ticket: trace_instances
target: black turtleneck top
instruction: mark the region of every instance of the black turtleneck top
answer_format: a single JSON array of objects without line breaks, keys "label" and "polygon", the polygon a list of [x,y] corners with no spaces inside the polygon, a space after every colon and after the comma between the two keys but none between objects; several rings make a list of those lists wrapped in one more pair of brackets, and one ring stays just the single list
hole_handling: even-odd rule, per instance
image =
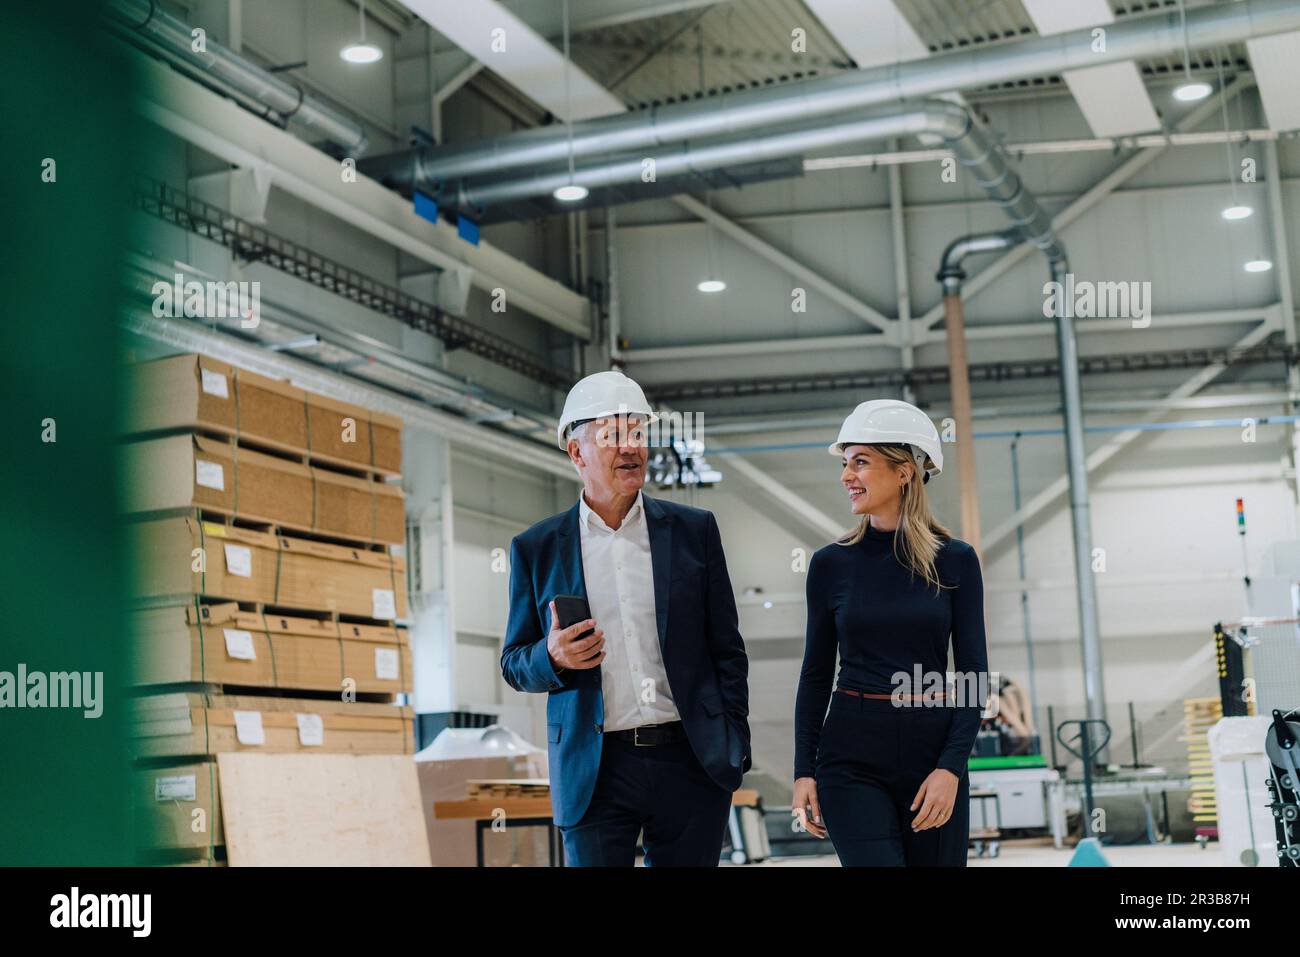
[{"label": "black turtleneck top", "polygon": [[[978,557],[971,545],[956,539],[945,539],[936,557],[936,568],[943,587],[939,593],[904,566],[894,554],[894,533],[868,528],[863,539],[855,545],[830,544],[815,552],[808,569],[806,587],[808,613],[805,652],[795,707],[795,777],[814,777],[820,734],[832,691],[837,651],[840,661],[839,686],[863,692],[889,694],[901,687],[895,676],[901,672],[913,677],[918,666],[923,675],[947,672],[950,636],[959,691],[977,686],[960,684],[963,675],[977,674],[983,690],[988,667],[985,637],[982,577]],[[962,774],[979,729],[983,700],[958,699],[947,743],[935,766]],[[930,690],[925,684],[917,688],[914,684],[901,690],[916,694]]]}]

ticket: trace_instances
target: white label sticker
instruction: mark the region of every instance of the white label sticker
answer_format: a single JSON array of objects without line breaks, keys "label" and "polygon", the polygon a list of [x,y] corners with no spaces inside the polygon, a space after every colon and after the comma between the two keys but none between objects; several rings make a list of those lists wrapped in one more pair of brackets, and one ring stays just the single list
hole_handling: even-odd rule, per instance
[{"label": "white label sticker", "polygon": [[235,711],[234,715],[238,742],[245,745],[261,745],[266,744],[261,712]]},{"label": "white label sticker", "polygon": [[155,801],[196,801],[196,780],[195,775],[174,775],[155,777]]},{"label": "white label sticker", "polygon": [[203,392],[227,400],[229,396],[226,376],[222,374],[206,369],[201,369],[201,380]]},{"label": "white label sticker", "polygon": [[252,555],[250,547],[226,543],[224,549],[227,572],[233,576],[248,578],[252,576]]},{"label": "white label sticker", "polygon": [[218,490],[224,490],[224,472],[222,466],[218,463],[196,459],[196,481],[198,485]]},{"label": "white label sticker", "polygon": [[397,618],[394,591],[390,589],[384,589],[374,588],[372,592],[372,618],[390,620]]},{"label": "white label sticker", "polygon": [[256,660],[255,649],[251,633],[245,630],[231,629],[223,629],[227,653],[229,657],[244,660]]},{"label": "white label sticker", "polygon": [[300,744],[304,746],[323,746],[323,723],[322,716],[318,714],[296,713]]},{"label": "white label sticker", "polygon": [[377,678],[387,680],[397,680],[399,676],[399,657],[397,649],[391,648],[375,648],[375,672]]}]

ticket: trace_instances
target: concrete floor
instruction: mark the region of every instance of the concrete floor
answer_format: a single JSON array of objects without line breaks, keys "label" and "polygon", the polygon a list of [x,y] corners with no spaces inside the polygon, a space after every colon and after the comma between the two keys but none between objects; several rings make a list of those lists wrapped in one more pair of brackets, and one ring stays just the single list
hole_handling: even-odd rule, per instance
[{"label": "concrete floor", "polygon": [[[1102,852],[1111,866],[1130,867],[1222,867],[1224,863],[1217,844],[1211,843],[1203,850],[1195,843],[1170,845],[1107,847]],[[969,857],[968,867],[1062,867],[1067,865],[1075,850],[1070,847],[1056,849],[1050,845],[1003,843],[997,859]],[[829,855],[776,859],[755,866],[802,867],[838,867],[838,861],[833,853]]]}]

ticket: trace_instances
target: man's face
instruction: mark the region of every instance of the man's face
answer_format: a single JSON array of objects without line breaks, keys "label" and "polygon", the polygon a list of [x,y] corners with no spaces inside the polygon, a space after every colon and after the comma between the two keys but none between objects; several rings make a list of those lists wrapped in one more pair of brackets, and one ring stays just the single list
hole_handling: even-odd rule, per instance
[{"label": "man's face", "polygon": [[648,454],[646,432],[642,415],[608,416],[591,421],[580,427],[569,438],[568,451],[588,487],[603,497],[635,496],[644,484]]}]

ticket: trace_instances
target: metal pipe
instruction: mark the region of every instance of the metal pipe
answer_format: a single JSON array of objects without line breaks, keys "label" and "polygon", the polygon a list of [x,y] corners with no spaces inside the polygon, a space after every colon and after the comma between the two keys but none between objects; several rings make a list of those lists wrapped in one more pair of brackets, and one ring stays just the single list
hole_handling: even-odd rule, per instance
[{"label": "metal pipe", "polygon": [[973,437],[972,404],[967,355],[962,297],[959,290],[944,294],[945,324],[949,371],[950,398],[955,426],[956,452],[962,537],[977,553],[981,553],[978,489],[976,474],[976,461]]},{"label": "metal pipe", "polygon": [[[949,370],[950,399],[955,427],[962,537],[978,552],[982,551],[975,449],[974,445],[972,404],[961,285],[967,276],[961,265],[967,256],[1003,250],[1019,244],[1019,234],[1013,230],[965,236],[951,242],[944,251],[937,277],[943,284],[946,340]],[[1028,195],[1020,188],[1020,195]]]},{"label": "metal pipe", "polygon": [[[1105,720],[1106,712],[1095,579],[1093,575],[1090,509],[1077,342],[1072,315],[1072,303],[1065,293],[1069,271],[1068,260],[1063,257],[1050,261],[1052,280],[1056,285],[1053,308],[1056,326],[1071,516],[1075,556],[1077,609],[1080,628],[1086,711],[1088,719]],[[1107,763],[1106,747],[1099,749],[1098,762]]]},{"label": "metal pipe", "polygon": [[774,89],[747,90],[701,100],[578,122],[572,125],[523,131],[460,146],[421,151],[417,160],[420,179],[435,182],[538,166],[597,155],[649,150],[694,138],[728,135],[914,98],[1101,65],[1178,53],[1186,46],[1195,49],[1213,48],[1253,38],[1300,30],[1300,6],[1292,0],[1242,0],[1188,11],[1185,31],[1176,11],[1129,18],[1107,26],[1105,49],[1097,52],[1092,28],[970,49],[788,84]]},{"label": "metal pipe", "polygon": [[[743,136],[700,144],[680,143],[665,156],[655,157],[656,175],[665,177],[784,157],[864,140],[927,134],[940,136],[990,200],[1010,218],[1017,235],[1054,259],[1065,255],[1056,242],[1050,217],[1024,185],[990,133],[965,108],[944,100],[928,100],[878,109],[827,125],[825,120],[797,123],[760,136]],[[551,169],[511,179],[459,184],[457,197],[459,204],[480,207],[552,193],[558,186],[575,183],[590,190],[639,181],[644,171],[644,157],[623,157],[574,169]]]},{"label": "metal pipe", "polygon": [[1000,251],[1010,248],[1019,242],[1019,235],[1014,231],[1007,230],[962,236],[949,243],[941,257],[940,267],[936,277],[942,283],[945,294],[952,293],[960,294],[962,285],[968,276],[962,267],[963,262],[968,256]]},{"label": "metal pipe", "polygon": [[307,94],[302,89],[272,74],[211,39],[205,39],[205,51],[197,52],[192,47],[194,40],[191,26],[163,11],[155,0],[113,0],[106,8],[111,18],[110,24],[129,37],[141,37],[151,41],[226,88],[232,89],[264,106],[286,120],[293,119],[313,133],[346,148],[353,156],[364,152],[368,140],[363,128],[338,110]]},{"label": "metal pipe", "polygon": [[[900,109],[896,104],[832,121],[821,119],[777,126],[771,132],[682,142],[656,152],[652,159],[657,180],[741,164],[780,159],[808,152],[898,136],[930,133],[960,135],[964,125],[961,108],[945,101],[923,101]],[[456,183],[453,196],[461,207],[483,207],[550,194],[559,187],[572,183],[594,190],[642,181],[647,156],[625,154],[576,167],[571,174],[567,164],[548,166],[507,177],[469,179]],[[384,176],[372,163],[361,164],[363,172],[399,186],[411,186],[409,176],[416,175],[414,184],[426,192],[452,194],[453,187],[421,177],[409,153],[399,168]]]}]

